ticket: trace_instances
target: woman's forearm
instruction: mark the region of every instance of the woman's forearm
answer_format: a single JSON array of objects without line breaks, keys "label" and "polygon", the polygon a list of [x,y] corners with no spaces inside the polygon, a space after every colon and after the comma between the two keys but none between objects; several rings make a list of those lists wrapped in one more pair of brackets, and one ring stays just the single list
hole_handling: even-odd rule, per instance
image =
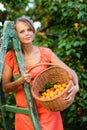
[{"label": "woman's forearm", "polygon": [[8,93],[16,90],[18,87],[19,86],[25,82],[25,79],[22,77],[12,82],[3,82],[5,81],[2,82],[3,90],[5,93]]},{"label": "woman's forearm", "polygon": [[76,88],[76,92],[80,91],[79,90],[79,86],[78,79],[77,75],[74,70],[71,70],[72,77],[73,83]]}]

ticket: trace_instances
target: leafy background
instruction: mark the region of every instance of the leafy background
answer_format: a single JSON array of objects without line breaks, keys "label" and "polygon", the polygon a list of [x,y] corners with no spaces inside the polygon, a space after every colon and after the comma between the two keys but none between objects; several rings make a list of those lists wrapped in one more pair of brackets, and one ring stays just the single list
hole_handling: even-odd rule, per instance
[{"label": "leafy background", "polygon": [[[41,26],[37,29],[36,33],[36,37],[33,44],[48,47],[52,49],[58,57],[73,69],[75,70],[78,76],[80,89],[78,93],[75,98],[74,103],[66,110],[62,112],[61,112],[63,120],[65,130],[72,130],[76,129],[83,130],[87,130],[87,55],[87,5],[87,0],[47,0],[23,0],[25,1],[19,0],[0,0],[0,1],[4,6],[5,10],[4,11],[0,10],[0,21],[2,22],[2,26],[0,26],[0,37],[2,37],[2,31],[3,25],[6,20],[14,20],[18,17],[23,16],[23,15],[28,17],[34,21],[32,22],[40,22]],[[2,121],[0,121],[1,123],[1,127],[2,125]]]}]

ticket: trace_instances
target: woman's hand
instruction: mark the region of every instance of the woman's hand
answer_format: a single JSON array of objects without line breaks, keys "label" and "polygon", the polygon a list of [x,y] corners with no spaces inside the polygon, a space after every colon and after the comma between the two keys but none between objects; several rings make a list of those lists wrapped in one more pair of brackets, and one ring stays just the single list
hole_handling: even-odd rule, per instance
[{"label": "woman's hand", "polygon": [[65,99],[64,97],[64,103],[67,104],[72,103],[74,100],[74,98],[76,94],[78,91],[77,90],[77,86],[72,83],[72,85],[70,89],[68,91],[68,95]]},{"label": "woman's hand", "polygon": [[31,74],[28,72],[28,71],[27,69],[23,75],[23,80],[24,78],[25,82],[29,83],[32,78]]}]

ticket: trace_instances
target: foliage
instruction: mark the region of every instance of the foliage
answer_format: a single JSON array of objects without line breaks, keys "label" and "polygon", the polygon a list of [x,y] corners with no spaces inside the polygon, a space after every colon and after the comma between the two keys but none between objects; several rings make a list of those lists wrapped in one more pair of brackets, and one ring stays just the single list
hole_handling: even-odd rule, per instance
[{"label": "foliage", "polygon": [[[17,1],[11,0],[1,0],[1,1],[4,5],[6,9],[3,13],[0,9],[0,22],[1,20],[3,24],[5,20],[14,20],[18,17],[24,15],[28,16],[34,21],[40,21],[41,23],[41,27],[39,27],[36,33],[36,39],[34,40],[34,44],[51,48],[59,57],[59,58],[76,71],[79,79],[79,83],[80,89],[77,95],[76,95],[74,103],[66,110],[62,112],[62,114],[65,130],[72,130],[77,128],[80,130],[86,130],[87,128],[87,117],[86,119],[87,113],[87,94],[86,90],[87,86],[87,57],[86,59],[87,51],[87,0],[47,0],[38,0],[32,1],[26,0],[22,2],[22,0],[15,0]],[[27,5],[28,5],[28,2],[33,3],[34,6],[25,10]]]}]

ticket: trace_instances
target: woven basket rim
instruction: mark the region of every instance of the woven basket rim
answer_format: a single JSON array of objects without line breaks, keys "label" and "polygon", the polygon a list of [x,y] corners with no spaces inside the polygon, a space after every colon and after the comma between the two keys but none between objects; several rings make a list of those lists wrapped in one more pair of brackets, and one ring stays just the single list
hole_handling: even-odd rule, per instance
[{"label": "woven basket rim", "polygon": [[46,71],[50,69],[54,68],[57,69],[55,68],[60,68],[67,72],[67,73],[69,76],[70,80],[72,80],[72,79],[68,71],[64,68],[57,65],[52,65],[54,66],[51,66],[47,68],[46,69],[41,71],[35,78],[33,82],[34,83],[37,77]]}]

